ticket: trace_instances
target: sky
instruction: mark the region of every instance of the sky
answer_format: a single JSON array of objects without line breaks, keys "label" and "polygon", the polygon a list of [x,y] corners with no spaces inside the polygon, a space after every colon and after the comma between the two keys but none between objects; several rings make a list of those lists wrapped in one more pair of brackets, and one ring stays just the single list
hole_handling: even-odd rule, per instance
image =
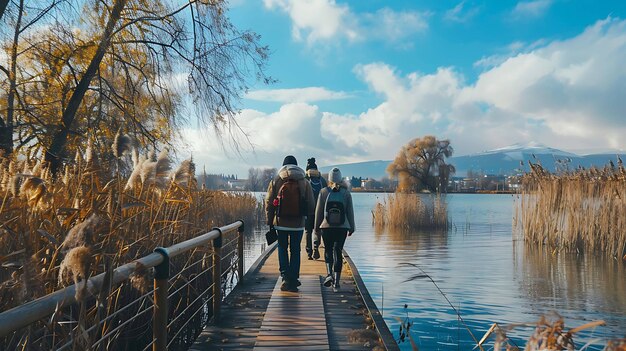
[{"label": "sky", "polygon": [[[466,155],[518,143],[539,143],[568,151],[587,153],[626,149],[626,1],[572,0],[481,1],[477,0],[354,0],[230,0],[229,17],[238,28],[253,30],[262,36],[261,43],[270,47],[271,54],[266,73],[278,80],[274,85],[252,84],[239,106],[241,110],[236,119],[241,128],[221,143],[215,136],[194,126],[183,130],[185,142],[181,153],[190,152],[199,168],[211,173],[235,174],[244,179],[250,167],[280,167],[285,155],[293,154],[303,166],[309,157],[316,157],[318,166],[394,158],[399,149],[413,138],[429,135],[451,140],[456,155]],[[238,141],[239,148],[234,148],[232,140]]]}]

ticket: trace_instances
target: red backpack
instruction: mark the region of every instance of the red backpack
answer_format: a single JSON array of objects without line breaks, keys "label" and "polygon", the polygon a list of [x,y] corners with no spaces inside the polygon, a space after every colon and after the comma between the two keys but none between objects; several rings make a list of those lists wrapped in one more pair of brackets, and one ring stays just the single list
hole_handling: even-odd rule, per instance
[{"label": "red backpack", "polygon": [[277,195],[278,202],[277,217],[300,217],[304,215],[304,199],[302,194],[303,192],[300,188],[299,181],[292,179],[287,179],[280,188]]}]

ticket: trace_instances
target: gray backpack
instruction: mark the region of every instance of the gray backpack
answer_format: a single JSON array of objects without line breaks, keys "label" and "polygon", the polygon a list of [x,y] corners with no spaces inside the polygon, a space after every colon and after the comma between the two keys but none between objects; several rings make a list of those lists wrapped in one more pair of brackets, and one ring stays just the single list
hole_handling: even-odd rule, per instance
[{"label": "gray backpack", "polygon": [[329,190],[329,194],[326,200],[325,207],[325,218],[328,224],[332,227],[341,227],[345,222],[346,217],[344,199],[344,195],[345,189],[340,188],[338,191],[334,191],[332,188],[328,188]]}]

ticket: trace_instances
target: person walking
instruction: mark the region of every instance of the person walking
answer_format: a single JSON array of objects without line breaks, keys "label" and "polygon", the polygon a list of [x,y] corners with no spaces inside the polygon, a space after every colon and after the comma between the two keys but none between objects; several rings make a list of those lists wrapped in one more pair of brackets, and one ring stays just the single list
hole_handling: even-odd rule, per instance
[{"label": "person walking", "polygon": [[354,213],[351,195],[346,185],[343,181],[341,173],[338,168],[333,168],[328,174],[329,186],[321,190],[316,206],[315,225],[315,231],[321,234],[325,248],[324,256],[327,270],[327,276],[322,284],[327,287],[333,286],[334,292],[338,292],[340,288],[340,281],[343,259],[342,252],[347,236],[351,236],[355,232]]},{"label": "person walking", "polygon": [[290,155],[285,157],[283,165],[279,170],[277,176],[269,183],[265,200],[266,215],[267,223],[271,229],[277,230],[278,240],[278,248],[279,268],[283,281],[280,290],[297,292],[299,284],[300,260],[300,247],[306,218],[314,215],[314,205],[313,194],[310,183],[305,178],[305,171],[298,167],[296,158]]},{"label": "person walking", "polygon": [[[308,216],[305,225],[305,231],[306,249],[309,260],[316,260],[320,258],[319,249],[321,239],[314,230],[315,219],[314,216]],[[306,174],[306,178],[311,185],[314,198],[314,203],[317,203],[320,191],[327,186],[326,180],[322,177],[320,172],[316,163],[316,159],[314,157],[307,159]]]}]

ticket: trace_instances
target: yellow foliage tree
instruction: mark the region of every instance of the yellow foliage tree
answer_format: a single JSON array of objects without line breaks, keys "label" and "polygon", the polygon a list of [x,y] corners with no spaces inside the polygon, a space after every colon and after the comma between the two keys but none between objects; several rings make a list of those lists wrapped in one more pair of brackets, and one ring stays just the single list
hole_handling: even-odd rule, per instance
[{"label": "yellow foliage tree", "polygon": [[401,148],[393,162],[387,167],[387,171],[390,176],[398,179],[398,191],[403,192],[415,192],[423,190],[427,190],[433,192],[446,192],[449,178],[455,171],[454,166],[446,163],[446,159],[452,155],[453,151],[449,140],[439,140],[434,136],[424,136],[426,137],[413,139],[407,144]]}]

